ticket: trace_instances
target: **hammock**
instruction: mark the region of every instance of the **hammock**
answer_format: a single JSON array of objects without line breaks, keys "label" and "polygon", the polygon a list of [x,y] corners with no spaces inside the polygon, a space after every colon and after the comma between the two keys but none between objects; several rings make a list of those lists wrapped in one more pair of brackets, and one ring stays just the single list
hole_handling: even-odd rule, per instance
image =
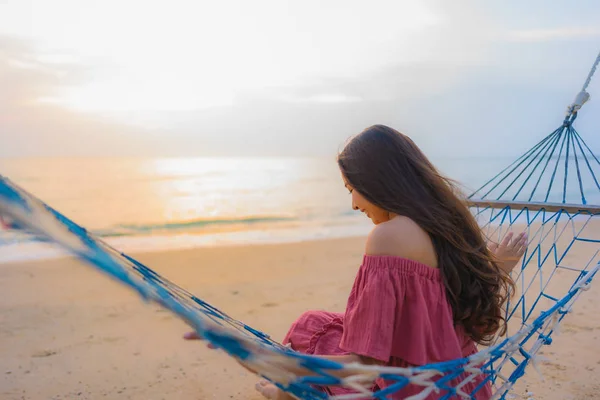
[{"label": "hammock", "polygon": [[[434,393],[441,399],[470,398],[488,381],[493,383],[494,399],[504,399],[529,365],[536,366],[542,346],[550,345],[557,328],[582,292],[588,289],[593,277],[600,268],[600,204],[600,196],[600,162],[572,125],[581,107],[589,98],[586,89],[600,59],[599,54],[582,90],[568,110],[561,126],[534,146],[488,182],[469,196],[471,209],[489,239],[499,242],[509,231],[526,229],[529,240],[527,249],[519,265],[512,272],[519,293],[505,306],[509,329],[507,334],[472,356],[413,368],[370,366],[357,363],[343,365],[317,357],[297,353],[273,340],[267,335],[236,320],[192,294],[184,290],[129,256],[113,248],[8,179],[0,175],[0,214],[37,235],[57,243],[99,270],[134,290],[145,300],[158,303],[187,322],[201,337],[298,399],[324,399],[328,396],[314,386],[338,385],[355,389],[357,394],[333,397],[339,399],[376,398],[383,399],[410,384],[422,388],[411,400],[423,399]],[[375,393],[370,391],[373,382],[377,376],[396,383]],[[482,375],[485,379],[472,393],[465,393],[462,388],[469,382]],[[311,370],[313,375],[299,378],[292,371],[299,367]],[[347,378],[338,378],[333,372],[347,369]],[[453,387],[449,383],[461,375],[467,377]]]}]

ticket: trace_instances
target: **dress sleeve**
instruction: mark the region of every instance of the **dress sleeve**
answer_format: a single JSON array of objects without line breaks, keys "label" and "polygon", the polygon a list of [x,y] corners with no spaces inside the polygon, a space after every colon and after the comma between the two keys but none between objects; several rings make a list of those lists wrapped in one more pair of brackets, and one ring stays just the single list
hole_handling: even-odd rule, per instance
[{"label": "dress sleeve", "polygon": [[361,268],[358,274],[353,288],[349,297],[346,312],[344,316],[344,328],[340,348],[345,351],[385,362],[388,362],[392,355],[394,338],[395,321],[400,300],[398,290],[393,283],[387,268]]}]

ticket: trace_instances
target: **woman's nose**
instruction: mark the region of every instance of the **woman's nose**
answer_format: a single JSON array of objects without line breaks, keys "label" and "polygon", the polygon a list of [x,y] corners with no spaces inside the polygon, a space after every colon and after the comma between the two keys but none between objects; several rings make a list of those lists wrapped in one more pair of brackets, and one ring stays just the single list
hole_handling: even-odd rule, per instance
[{"label": "woman's nose", "polygon": [[352,206],[353,210],[359,210],[358,206],[353,203]]}]

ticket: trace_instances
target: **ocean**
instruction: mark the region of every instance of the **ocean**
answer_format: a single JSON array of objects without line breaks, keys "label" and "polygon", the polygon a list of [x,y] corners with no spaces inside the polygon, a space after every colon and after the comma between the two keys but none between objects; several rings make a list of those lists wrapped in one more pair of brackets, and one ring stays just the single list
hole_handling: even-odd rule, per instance
[{"label": "ocean", "polygon": [[[352,210],[350,196],[344,187],[334,157],[325,159],[321,158],[68,158],[0,159],[0,173],[121,251],[130,252],[151,251],[231,244],[275,243],[366,235],[372,227],[370,220],[360,213]],[[465,191],[476,189],[513,160],[506,158],[431,158],[441,172],[463,185]],[[54,257],[65,253],[52,245],[12,230],[0,230],[0,262]]]}]

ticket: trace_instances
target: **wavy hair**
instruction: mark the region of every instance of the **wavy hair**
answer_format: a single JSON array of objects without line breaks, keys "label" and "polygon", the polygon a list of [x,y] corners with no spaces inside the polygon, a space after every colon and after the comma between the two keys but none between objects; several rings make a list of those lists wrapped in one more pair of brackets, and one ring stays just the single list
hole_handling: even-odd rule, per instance
[{"label": "wavy hair", "polygon": [[489,250],[481,230],[454,182],[441,175],[417,146],[410,138],[391,128],[383,125],[373,125],[350,140],[338,156],[337,160],[340,170],[351,186],[373,204],[387,211],[412,219],[428,234],[432,241],[455,323],[462,326],[467,334],[477,343],[486,345],[491,343],[498,332],[502,336],[506,331],[506,325],[502,310],[503,305],[514,288],[514,284],[509,275],[500,268],[494,254]]}]

